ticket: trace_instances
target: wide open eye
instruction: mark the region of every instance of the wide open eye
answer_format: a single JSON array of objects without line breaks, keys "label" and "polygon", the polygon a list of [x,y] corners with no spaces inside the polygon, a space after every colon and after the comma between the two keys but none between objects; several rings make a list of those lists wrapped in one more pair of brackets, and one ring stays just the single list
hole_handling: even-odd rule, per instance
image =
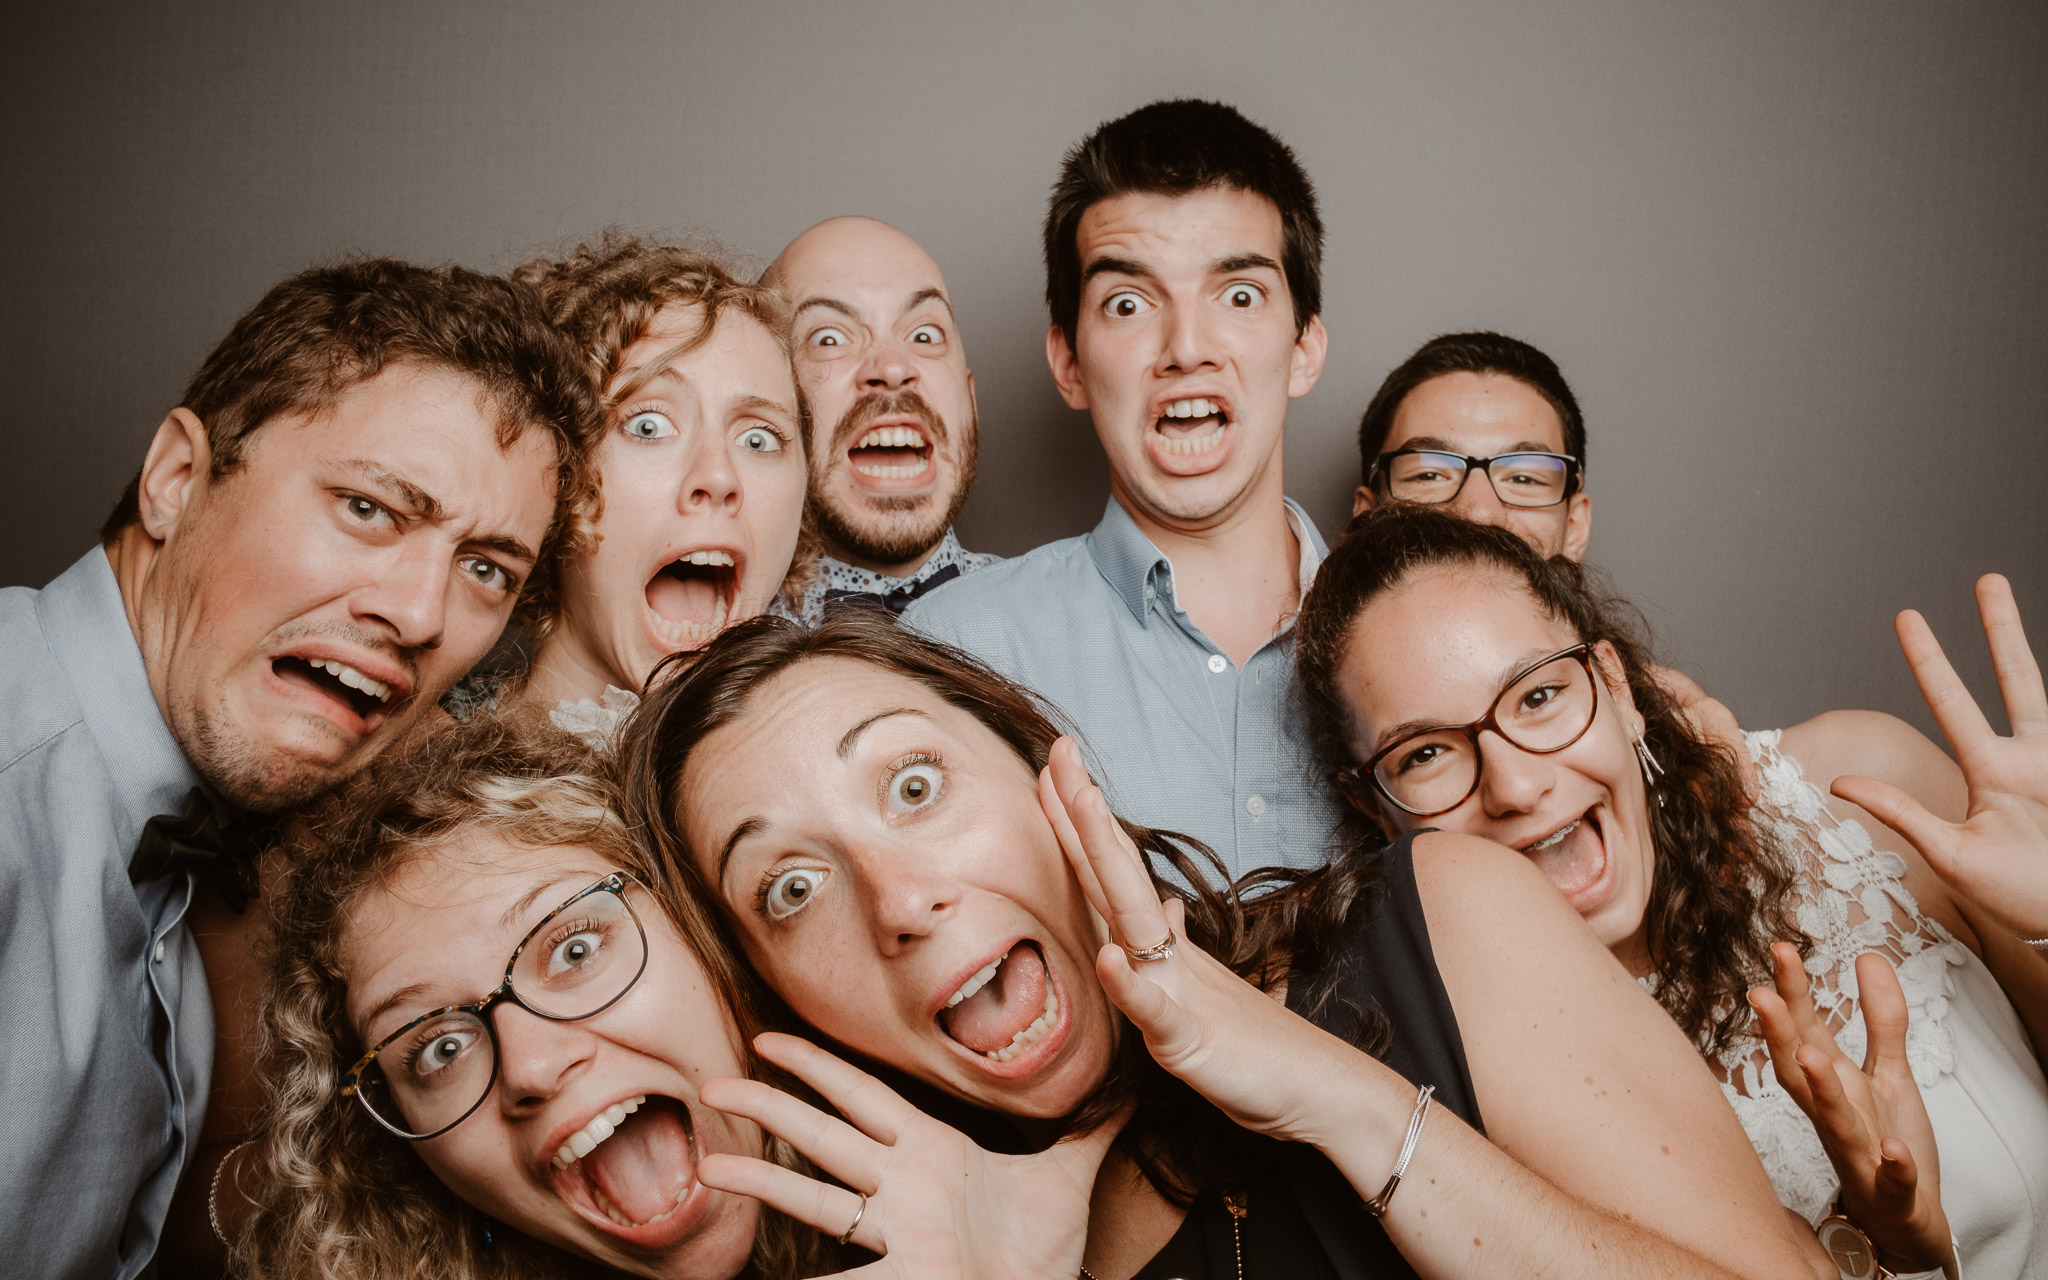
[{"label": "wide open eye", "polygon": [[1103,309],[1107,315],[1117,318],[1130,318],[1141,314],[1151,308],[1151,303],[1140,294],[1132,290],[1125,289],[1114,292],[1104,300]]},{"label": "wide open eye", "polygon": [[943,778],[935,763],[914,763],[900,770],[890,780],[887,792],[890,810],[895,813],[905,813],[930,804],[938,794]]},{"label": "wide open eye", "polygon": [[484,1040],[485,1031],[472,1015],[461,1013],[435,1020],[419,1028],[399,1047],[396,1055],[405,1073],[427,1084],[438,1083],[432,1078],[462,1061],[463,1057]]},{"label": "wide open eye", "polygon": [[486,589],[495,592],[510,591],[514,585],[511,575],[505,568],[486,558],[471,556],[462,558],[458,563],[461,569]]},{"label": "wide open eye", "polygon": [[922,345],[935,345],[943,343],[945,335],[939,325],[929,323],[916,327],[909,336],[910,343]]},{"label": "wide open eye", "polygon": [[836,327],[826,326],[812,331],[806,341],[806,346],[830,353],[835,353],[851,345],[848,335],[842,330]]},{"label": "wide open eye", "polygon": [[622,430],[629,436],[637,439],[652,440],[672,437],[679,433],[671,419],[665,414],[650,409],[633,413],[622,425]]},{"label": "wide open eye", "polygon": [[1236,282],[1226,287],[1221,296],[1226,305],[1235,309],[1249,309],[1255,307],[1266,298],[1265,291],[1258,286],[1247,282]]},{"label": "wide open eye", "polygon": [[738,442],[743,449],[758,453],[776,453],[782,450],[783,442],[774,432],[763,426],[756,426],[746,429],[740,436]]},{"label": "wide open eye", "polygon": [[762,907],[771,918],[779,920],[787,919],[803,908],[817,893],[828,873],[821,868],[799,867],[786,870],[772,877],[763,889],[761,896]]}]

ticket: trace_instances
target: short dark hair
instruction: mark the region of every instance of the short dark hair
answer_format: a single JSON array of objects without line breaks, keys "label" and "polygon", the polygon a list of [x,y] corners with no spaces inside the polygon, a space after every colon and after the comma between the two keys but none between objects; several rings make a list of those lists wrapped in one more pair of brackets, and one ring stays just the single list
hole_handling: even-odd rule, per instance
[{"label": "short dark hair", "polygon": [[[520,601],[519,617],[531,619],[553,611],[556,559],[577,549],[578,514],[596,498],[595,480],[589,457],[605,426],[596,391],[570,343],[552,326],[537,288],[457,266],[426,268],[389,258],[366,258],[305,270],[276,285],[238,321],[200,367],[179,402],[206,426],[215,477],[234,470],[248,435],[280,415],[318,413],[350,389],[398,363],[445,370],[473,378],[499,416],[497,439],[506,447],[535,427],[551,437],[556,453],[556,514]],[[100,530],[102,542],[111,542],[139,517],[139,471]]]},{"label": "short dark hair", "polygon": [[1556,363],[1548,355],[1526,342],[1492,331],[1444,334],[1430,340],[1387,375],[1362,416],[1359,431],[1361,483],[1365,482],[1385,445],[1399,407],[1414,390],[1431,379],[1455,373],[1492,374],[1514,378],[1540,395],[1556,411],[1563,428],[1564,452],[1579,459],[1582,485],[1586,460],[1585,426],[1580,406]]},{"label": "short dark hair", "polygon": [[1100,126],[1067,153],[1053,190],[1043,232],[1050,316],[1073,346],[1083,280],[1076,235],[1084,213],[1097,202],[1130,192],[1178,195],[1220,186],[1264,196],[1278,208],[1282,223],[1282,267],[1292,299],[1297,333],[1320,313],[1323,229],[1312,184],[1288,147],[1279,138],[1226,104],[1200,100],[1182,99],[1155,102]]}]

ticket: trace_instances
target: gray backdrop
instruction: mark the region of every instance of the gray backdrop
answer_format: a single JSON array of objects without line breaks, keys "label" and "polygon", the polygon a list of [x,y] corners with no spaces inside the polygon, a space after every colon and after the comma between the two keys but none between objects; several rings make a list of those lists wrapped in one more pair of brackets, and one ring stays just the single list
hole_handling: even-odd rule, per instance
[{"label": "gray backdrop", "polygon": [[1107,481],[1088,423],[1059,404],[1043,364],[1037,225],[1061,152],[1094,124],[1161,95],[1225,98],[1287,138],[1319,185],[1327,226],[1328,371],[1289,421],[1289,486],[1330,533],[1349,511],[1356,416],[1386,370],[1434,332],[1494,326],[1550,350],[1575,384],[1590,418],[1595,558],[1648,610],[1668,653],[1757,726],[1842,705],[1880,706],[1929,725],[1894,647],[1888,618],[1908,604],[1926,609],[1980,691],[1990,689],[1968,591],[1976,573],[2006,571],[2048,650],[2043,355],[2048,352],[2048,7],[2035,3],[1396,2],[877,4],[68,4],[18,0],[0,20],[0,244],[6,245],[0,432],[12,500],[0,508],[0,583],[40,584],[79,554],[200,358],[270,282],[308,263],[355,250],[499,268],[612,222],[654,231],[705,231],[762,261],[806,224],[845,211],[890,219],[924,242],[949,274],[984,412],[983,478],[962,520],[968,545],[1011,554],[1094,523]]}]

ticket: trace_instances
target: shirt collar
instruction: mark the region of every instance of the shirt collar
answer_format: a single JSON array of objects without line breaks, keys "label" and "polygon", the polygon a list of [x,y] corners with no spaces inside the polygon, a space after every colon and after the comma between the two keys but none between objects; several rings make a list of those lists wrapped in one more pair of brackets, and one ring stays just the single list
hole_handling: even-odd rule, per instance
[{"label": "shirt collar", "polygon": [[106,552],[96,546],[39,593],[36,606],[44,638],[71,688],[86,725],[108,769],[116,809],[129,826],[124,837],[131,845],[150,816],[179,812],[189,791],[200,781],[161,715]]},{"label": "shirt collar", "polygon": [[821,556],[819,581],[813,587],[820,592],[827,588],[874,592],[882,594],[921,582],[950,565],[960,565],[964,571],[967,554],[950,526],[937,547],[915,571],[906,577],[895,578],[827,556]]},{"label": "shirt collar", "polygon": [[[1170,582],[1155,584],[1154,579],[1162,568],[1170,580],[1171,562],[1146,536],[1112,494],[1102,519],[1085,539],[1099,573],[1142,625],[1149,613],[1148,586],[1156,591],[1170,589]],[[1293,499],[1283,497],[1287,518],[1300,546],[1297,569],[1299,589],[1305,596],[1328,549],[1308,515]]]}]

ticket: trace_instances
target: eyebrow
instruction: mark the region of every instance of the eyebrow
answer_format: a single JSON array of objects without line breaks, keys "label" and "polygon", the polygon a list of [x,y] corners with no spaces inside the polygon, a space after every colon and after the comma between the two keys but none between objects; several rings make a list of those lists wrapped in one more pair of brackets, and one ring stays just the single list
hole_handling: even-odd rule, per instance
[{"label": "eyebrow", "polygon": [[841,739],[836,752],[843,761],[849,757],[860,736],[872,725],[884,719],[900,715],[926,716],[925,712],[915,708],[901,707],[879,712],[862,720],[852,727]]},{"label": "eyebrow", "polygon": [[764,818],[756,816],[747,819],[735,827],[721,847],[716,864],[718,883],[723,884],[732,854],[739,843],[767,830],[768,824]]},{"label": "eyebrow", "polygon": [[342,469],[354,472],[372,485],[398,494],[414,512],[424,519],[437,521],[445,517],[445,510],[440,501],[419,485],[383,464],[364,459],[345,459],[338,464]]},{"label": "eyebrow", "polygon": [[1109,257],[1101,257],[1090,262],[1084,270],[1082,279],[1084,283],[1102,274],[1120,274],[1141,278],[1152,278],[1154,274],[1149,267],[1134,260]]},{"label": "eyebrow", "polygon": [[[338,464],[342,469],[355,473],[367,482],[369,486],[398,494],[419,518],[432,522],[443,521],[447,515],[446,509],[436,497],[414,482],[383,464],[363,459],[345,459]],[[470,540],[472,544],[491,550],[529,566],[538,560],[537,552],[518,539],[506,534]]]},{"label": "eyebrow", "polygon": [[361,1025],[365,1048],[376,1042],[369,1036],[369,1029],[385,1014],[394,1008],[412,1001],[432,989],[429,983],[415,983],[397,991],[380,1003],[367,1014]]},{"label": "eyebrow", "polygon": [[[1416,449],[1445,452],[1463,456],[1458,445],[1444,438],[1435,436],[1417,436],[1405,440],[1398,449],[1389,451],[1394,452]],[[1563,456],[1562,450],[1553,450],[1547,443],[1525,440],[1511,446],[1502,452],[1510,453],[1529,452],[1554,453]]]},{"label": "eyebrow", "polygon": [[[792,315],[793,320],[812,308],[824,308],[840,312],[850,319],[858,321],[860,317],[853,307],[846,303],[829,297],[820,296],[806,299],[797,305]],[[910,305],[916,305],[914,299]]]},{"label": "eyebrow", "polygon": [[1220,258],[1213,263],[1211,270],[1216,273],[1230,273],[1258,269],[1269,269],[1279,273],[1282,269],[1281,265],[1266,255],[1255,253],[1241,253]]},{"label": "eyebrow", "polygon": [[[1532,665],[1551,655],[1551,651],[1538,648],[1530,650],[1514,660],[1500,678],[1487,703],[1487,710],[1517,679],[1529,674]],[[1370,755],[1376,755],[1389,744],[1415,733],[1444,728],[1457,727],[1440,721],[1415,719],[1400,723],[1375,736]]]},{"label": "eyebrow", "polygon": [[908,313],[923,303],[936,300],[946,309],[949,317],[953,317],[954,313],[950,301],[938,287],[926,287],[913,294],[902,308],[903,313]]}]

